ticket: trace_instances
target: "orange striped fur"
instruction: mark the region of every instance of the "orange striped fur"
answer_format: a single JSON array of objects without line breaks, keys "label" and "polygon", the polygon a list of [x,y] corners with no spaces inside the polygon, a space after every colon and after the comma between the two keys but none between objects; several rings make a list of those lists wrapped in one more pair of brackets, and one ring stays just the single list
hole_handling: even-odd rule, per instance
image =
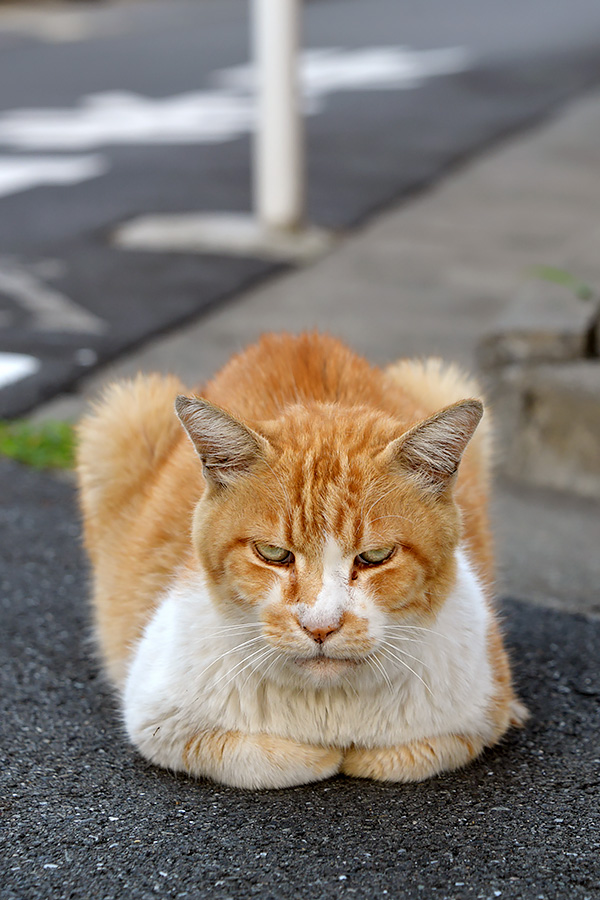
[{"label": "orange striped fur", "polygon": [[[145,376],[111,386],[79,429],[78,475],[87,549],[93,566],[93,603],[98,640],[109,677],[123,694],[141,638],[175,581],[183,593],[202,579],[217,617],[230,628],[238,621],[259,623],[263,641],[298,667],[297,691],[313,691],[311,672],[315,669],[315,702],[327,702],[348,680],[357,696],[362,690],[358,672],[377,646],[366,616],[356,607],[344,608],[334,623],[299,619],[298,608],[312,609],[324,590],[324,544],[333,537],[342,559],[349,559],[346,591],[360,590],[389,622],[410,622],[414,636],[435,625],[457,579],[457,548],[462,545],[482,587],[487,609],[486,652],[493,684],[481,733],[433,735],[394,746],[370,746],[345,738],[330,742],[325,733],[309,737],[257,730],[245,738],[244,726],[216,728],[210,721],[183,735],[175,762],[159,748],[134,738],[146,756],[156,761],[219,780],[259,787],[295,783],[281,762],[265,762],[277,775],[228,775],[243,768],[247,749],[247,772],[260,771],[254,753],[276,761],[278,752],[293,759],[290,743],[298,748],[298,782],[342,772],[352,775],[393,780],[416,780],[468,762],[526,716],[514,695],[507,658],[492,608],[494,564],[487,508],[489,489],[489,426],[486,415],[475,430],[481,412],[477,385],[455,368],[436,361],[402,361],[383,370],[370,365],[332,337],[312,333],[299,336],[269,335],[231,360],[219,374],[192,394],[208,402],[180,401],[178,408],[188,435],[173,412],[176,395],[192,396],[175,377]],[[321,646],[340,645],[328,660],[301,659],[308,633]],[[290,550],[294,562],[282,565],[263,560],[256,548],[262,543]],[[394,552],[382,564],[364,565],[358,558],[363,551],[390,547]],[[282,691],[294,690],[292,677],[272,675]],[[430,446],[445,442],[436,459],[428,457]],[[255,691],[265,691],[270,681],[266,670]],[[458,436],[446,433],[455,422]]]}]

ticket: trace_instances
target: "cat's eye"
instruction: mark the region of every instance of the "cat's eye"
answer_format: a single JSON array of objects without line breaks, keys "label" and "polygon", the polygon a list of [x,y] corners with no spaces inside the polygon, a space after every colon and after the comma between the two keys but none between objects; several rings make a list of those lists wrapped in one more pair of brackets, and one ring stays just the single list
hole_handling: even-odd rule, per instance
[{"label": "cat's eye", "polygon": [[283,565],[291,563],[294,557],[290,550],[268,543],[258,542],[254,544],[254,548],[258,555],[264,560],[268,562]]},{"label": "cat's eye", "polygon": [[394,547],[384,547],[364,551],[356,557],[356,562],[357,562],[363,565],[371,566],[378,565],[390,559],[394,551]]}]

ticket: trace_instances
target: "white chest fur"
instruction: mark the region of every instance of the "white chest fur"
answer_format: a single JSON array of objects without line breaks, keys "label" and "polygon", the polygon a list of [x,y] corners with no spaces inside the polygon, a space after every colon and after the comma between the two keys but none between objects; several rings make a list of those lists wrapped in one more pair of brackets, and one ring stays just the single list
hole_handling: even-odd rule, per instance
[{"label": "white chest fur", "polygon": [[489,615],[480,585],[463,552],[458,550],[458,573],[455,586],[431,629],[410,631],[410,639],[389,637],[402,664],[383,660],[388,679],[377,681],[354,675],[351,682],[328,688],[314,688],[291,679],[276,682],[269,676],[270,652],[257,626],[225,623],[219,617],[202,584],[173,587],[147,627],[136,649],[124,692],[124,715],[128,734],[141,751],[162,764],[177,768],[177,747],[201,730],[212,729],[250,733],[264,732],[307,743],[339,746],[390,746],[418,739],[453,733],[480,734],[485,740],[491,732],[487,711],[494,685],[485,647]]}]

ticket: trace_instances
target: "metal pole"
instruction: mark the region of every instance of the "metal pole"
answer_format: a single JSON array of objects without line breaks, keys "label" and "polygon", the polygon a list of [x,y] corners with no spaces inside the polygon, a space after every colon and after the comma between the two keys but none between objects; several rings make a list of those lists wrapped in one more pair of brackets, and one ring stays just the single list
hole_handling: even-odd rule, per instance
[{"label": "metal pole", "polygon": [[253,160],[253,180],[255,213],[261,226],[268,230],[296,230],[302,226],[304,215],[304,160],[303,127],[298,65],[298,54],[300,39],[301,0],[254,0],[254,54],[256,78],[257,116]]}]

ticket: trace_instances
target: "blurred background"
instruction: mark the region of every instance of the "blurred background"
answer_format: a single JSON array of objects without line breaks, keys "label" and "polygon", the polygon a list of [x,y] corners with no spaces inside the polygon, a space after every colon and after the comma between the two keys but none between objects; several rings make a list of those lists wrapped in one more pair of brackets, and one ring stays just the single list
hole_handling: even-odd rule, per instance
[{"label": "blurred background", "polygon": [[[255,110],[252,80],[244,70],[251,58],[252,4],[244,0],[164,0],[0,5],[0,351],[31,355],[37,369],[8,384],[0,395],[0,415],[17,415],[70,386],[89,368],[185,320],[272,272],[274,263],[255,257],[125,252],[112,241],[116,227],[144,213],[252,211],[252,134]],[[452,0],[309,0],[301,4],[301,72],[306,141],[304,203],[307,222],[339,235],[360,226],[379,211],[426,188],[453,168],[551,113],[600,79],[600,5],[594,0]],[[426,336],[433,353],[447,348]],[[391,328],[401,337],[401,317]]]},{"label": "blurred background", "polygon": [[[326,328],[380,364],[407,355],[439,355],[480,372],[496,412],[500,471],[508,482],[499,495],[502,566],[510,589],[549,604],[598,610],[600,459],[598,332],[600,156],[600,4],[593,0],[230,0],[0,3],[0,418],[73,421],[106,380],[147,368],[178,372],[189,385],[200,383],[249,341],[268,330]],[[577,532],[584,536],[571,547],[572,572],[549,550]],[[256,129],[275,119],[270,138],[256,138]],[[533,559],[522,565],[522,538],[526,533]],[[552,491],[525,497],[522,487]]]}]

